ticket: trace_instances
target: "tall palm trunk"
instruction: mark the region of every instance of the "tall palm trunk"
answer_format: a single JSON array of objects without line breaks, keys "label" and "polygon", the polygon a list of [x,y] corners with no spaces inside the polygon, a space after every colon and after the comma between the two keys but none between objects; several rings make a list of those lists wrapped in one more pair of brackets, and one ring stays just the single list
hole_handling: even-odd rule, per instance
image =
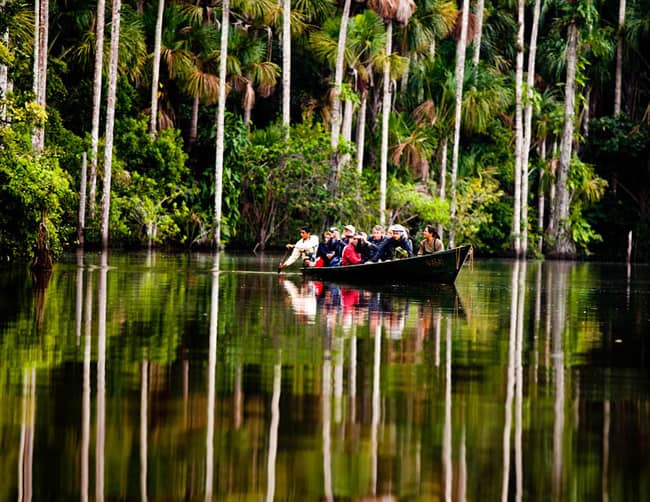
[{"label": "tall palm trunk", "polygon": [[109,224],[111,189],[112,163],[112,152],[114,133],[114,124],[117,78],[118,55],[120,31],[121,5],[121,0],[113,0],[112,9],[110,54],[109,65],[109,72],[105,135],[104,169],[103,190],[101,205],[101,216],[100,233],[102,249],[106,250],[108,246],[109,236]]},{"label": "tall palm trunk", "polygon": [[528,169],[530,148],[532,137],[532,101],[536,61],[536,56],[537,40],[541,7],[541,0],[535,0],[529,47],[527,75],[527,98],[524,113],[524,140],[522,154],[522,166],[523,170],[522,187],[522,200],[521,221],[522,229],[521,248],[523,256],[527,255],[528,241]]},{"label": "tall palm trunk", "polygon": [[623,46],[622,29],[625,22],[626,0],[619,0],[618,31],[617,37],[616,60],[615,86],[614,109],[614,115],[621,113],[622,88],[622,77],[623,55]]},{"label": "tall palm trunk", "polygon": [[[446,196],[446,179],[447,173],[448,151],[448,136],[445,134],[442,144],[440,158],[440,173],[439,192],[439,196],[443,201]],[[443,239],[443,229],[442,224],[439,223],[437,228],[440,238]]]},{"label": "tall palm trunk", "polygon": [[357,120],[357,133],[356,137],[357,151],[357,173],[361,174],[363,170],[364,154],[365,133],[367,104],[367,90],[363,90],[361,98],[361,101],[359,113]]},{"label": "tall palm trunk", "polygon": [[[36,103],[44,109],[46,108],[47,66],[48,50],[49,18],[49,0],[36,0],[35,5],[35,32],[34,55],[34,82],[33,86]],[[40,126],[33,131],[32,138],[32,146],[35,151],[42,152],[44,148],[44,128]]]},{"label": "tall palm trunk", "polygon": [[[545,212],[545,193],[544,189],[545,179],[545,169],[540,169],[539,173],[538,194],[538,231],[539,235],[537,248],[539,253],[541,254],[543,250],[543,235]],[[540,157],[543,163],[546,164],[546,139],[543,139],[540,146]]]},{"label": "tall palm trunk", "polygon": [[288,138],[289,133],[290,119],[290,91],[291,69],[291,22],[290,18],[291,14],[291,4],[290,0],[283,0],[283,22],[282,45],[282,124],[285,129],[285,134]]},{"label": "tall palm trunk", "polygon": [[97,15],[95,19],[95,71],[93,79],[93,108],[92,127],[90,139],[90,176],[88,194],[88,214],[92,220],[95,216],[95,200],[97,192],[97,156],[99,148],[99,118],[101,110],[102,96],[102,74],[104,62],[104,21],[105,17],[104,12],[106,8],[105,0],[97,0]]},{"label": "tall palm trunk", "polygon": [[524,54],[524,0],[518,0],[518,28],[516,38],[516,60],[515,83],[515,142],[514,177],[514,202],[513,225],[512,229],[514,254],[518,258],[522,256],[521,241],[521,220],[522,190],[521,183],[523,166],[522,165],[523,132],[522,107],[523,68]]},{"label": "tall palm trunk", "polygon": [[[5,64],[0,64],[0,98],[6,98],[7,94],[8,86],[8,68]],[[0,103],[0,122],[5,122],[7,114],[6,103]],[[9,45],[9,33],[8,28],[2,35],[2,42],[8,49]],[[7,0],[0,0],[0,8],[4,8]]]},{"label": "tall palm trunk", "polygon": [[352,134],[352,127],[354,112],[354,103],[350,100],[345,101],[342,127],[341,131],[341,135],[344,141],[350,142]]},{"label": "tall palm trunk", "polygon": [[475,8],[476,24],[476,33],[474,43],[474,48],[473,61],[474,67],[478,65],[480,58],[481,43],[482,35],[482,31],[484,12],[484,0],[476,0]]},{"label": "tall palm trunk", "polygon": [[99,127],[101,107],[102,84],[103,62],[104,34],[105,14],[105,0],[97,0],[96,24],[95,29],[96,34],[95,55],[94,69],[93,92],[92,126],[91,135],[91,146],[90,161],[89,198],[88,209],[90,218],[94,220],[95,208],[97,171],[98,161]]},{"label": "tall palm trunk", "polygon": [[454,231],[453,227],[456,213],[456,191],[459,155],[462,108],[464,71],[468,25],[469,5],[469,0],[463,0],[463,4],[461,20],[461,29],[460,38],[457,42],[456,53],[456,67],[455,72],[456,84],[454,138],[452,157],[452,165],[450,189],[450,194],[451,200],[450,205],[451,227],[449,234],[449,246],[453,248],[455,239]]},{"label": "tall palm trunk", "polygon": [[[340,97],[343,74],[344,59],[347,31],[351,0],[345,0],[341,19],[337,49],[337,57],[335,67],[335,77],[332,96],[331,144],[335,158],[339,141],[339,133],[341,121],[341,115],[340,111],[341,105],[341,101]],[[332,165],[334,169],[338,170],[339,165]],[[336,158],[332,161],[336,163]]]},{"label": "tall palm trunk", "polygon": [[219,92],[216,131],[216,146],[214,220],[213,224],[214,228],[214,247],[219,250],[220,244],[222,205],[223,177],[224,143],[225,110],[226,98],[227,60],[228,52],[228,40],[230,5],[230,0],[223,0],[222,7],[222,15],[219,78]]},{"label": "tall palm trunk", "polygon": [[385,225],[386,221],[387,172],[389,120],[391,104],[390,59],[388,59],[392,51],[392,20],[387,20],[386,45],[386,61],[384,66],[383,79],[383,96],[381,146],[380,167],[380,191],[379,220],[381,225]]},{"label": "tall palm trunk", "polygon": [[192,148],[195,143],[197,138],[198,128],[199,102],[199,95],[193,97],[192,103],[191,116],[191,121],[188,140],[188,145],[190,149]]},{"label": "tall palm trunk", "polygon": [[158,7],[155,34],[153,58],[152,78],[151,89],[151,111],[149,133],[152,138],[155,138],[157,131],[158,105],[158,91],[160,66],[161,48],[163,17],[165,0],[158,0]]},{"label": "tall palm trunk", "polygon": [[568,186],[568,176],[571,159],[574,128],[576,78],[578,38],[578,26],[573,19],[568,28],[567,61],[567,72],[565,88],[564,113],[564,121],[560,151],[559,170],[557,178],[557,186],[556,190],[557,196],[553,210],[553,216],[555,232],[554,236],[554,243],[551,255],[558,258],[574,258],[576,253],[575,244],[570,237],[569,218],[569,212],[570,196]]}]

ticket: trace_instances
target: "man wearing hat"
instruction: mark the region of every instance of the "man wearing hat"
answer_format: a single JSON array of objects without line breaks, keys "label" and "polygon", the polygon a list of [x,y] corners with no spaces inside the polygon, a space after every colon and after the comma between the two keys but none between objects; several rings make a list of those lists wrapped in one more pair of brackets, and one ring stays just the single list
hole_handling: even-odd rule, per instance
[{"label": "man wearing hat", "polygon": [[352,225],[346,225],[344,228],[343,232],[342,239],[346,245],[349,244],[351,238],[355,235],[356,231],[354,226]]},{"label": "man wearing hat", "polygon": [[407,235],[406,230],[402,225],[392,225],[389,229],[389,233],[392,233],[392,237],[382,242],[377,248],[370,261],[377,262],[380,258],[388,256],[401,257],[408,257],[413,256],[413,250],[411,242]]}]

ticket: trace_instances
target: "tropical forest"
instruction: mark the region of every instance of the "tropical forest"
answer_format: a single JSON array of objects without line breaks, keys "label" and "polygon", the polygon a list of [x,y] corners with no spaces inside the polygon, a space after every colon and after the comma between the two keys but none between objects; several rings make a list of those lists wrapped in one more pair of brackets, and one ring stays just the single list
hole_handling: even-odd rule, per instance
[{"label": "tropical forest", "polygon": [[269,250],[297,240],[297,230],[306,224],[317,234],[332,225],[352,224],[367,231],[375,224],[402,224],[416,239],[426,223],[439,226],[446,245],[472,244],[478,256],[646,261],[650,240],[650,0],[112,0],[0,0],[0,256],[3,261],[55,258],[74,247]]}]

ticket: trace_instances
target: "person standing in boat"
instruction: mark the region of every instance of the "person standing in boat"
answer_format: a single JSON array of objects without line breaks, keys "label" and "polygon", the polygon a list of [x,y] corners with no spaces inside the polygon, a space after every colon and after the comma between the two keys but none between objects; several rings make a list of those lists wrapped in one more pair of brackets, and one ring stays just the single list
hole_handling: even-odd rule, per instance
[{"label": "person standing in boat", "polygon": [[444,245],[437,232],[433,225],[426,225],[423,231],[424,238],[421,242],[418,250],[417,255],[431,254],[435,252],[443,251],[445,249]]},{"label": "person standing in boat", "polygon": [[287,250],[293,249],[291,255],[279,265],[278,269],[281,270],[291,265],[296,262],[301,257],[303,266],[307,260],[310,262],[314,260],[319,243],[318,237],[315,235],[311,235],[310,227],[304,226],[300,228],[300,233],[301,239],[294,244],[287,244],[286,246]]},{"label": "person standing in boat", "polygon": [[391,237],[380,244],[370,260],[376,262],[380,260],[384,260],[388,257],[409,257],[413,256],[413,249],[412,244],[406,233],[406,229],[401,225],[392,225],[389,229]]}]

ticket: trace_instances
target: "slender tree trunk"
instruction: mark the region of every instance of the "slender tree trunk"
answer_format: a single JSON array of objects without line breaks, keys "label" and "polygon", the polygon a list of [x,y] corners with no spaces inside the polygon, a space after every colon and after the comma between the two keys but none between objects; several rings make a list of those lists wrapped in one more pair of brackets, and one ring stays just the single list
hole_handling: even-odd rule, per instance
[{"label": "slender tree trunk", "polygon": [[342,137],[345,141],[350,142],[352,133],[352,127],[354,111],[354,103],[350,100],[346,100],[344,107],[344,115],[341,132]]},{"label": "slender tree trunk", "polygon": [[[536,56],[537,40],[541,7],[541,0],[535,0],[529,48],[527,75],[527,97],[524,115],[525,119],[524,134],[524,141],[522,153],[522,164],[524,177],[522,179],[522,205],[521,218],[522,232],[521,247],[523,256],[526,256],[528,247],[528,171],[530,147],[532,138],[532,102],[536,62]],[[542,174],[540,173],[540,181]]]},{"label": "slender tree trunk", "polygon": [[92,126],[91,135],[90,170],[88,205],[89,217],[94,220],[95,214],[96,188],[98,157],[99,129],[101,106],[103,61],[104,41],[105,7],[105,0],[97,0],[97,7],[95,32],[96,36],[94,69],[93,92]]},{"label": "slender tree trunk", "polygon": [[[340,113],[341,103],[340,97],[343,78],[344,55],[346,42],[347,30],[351,0],[345,0],[341,19],[337,49],[337,56],[335,68],[335,77],[332,96],[331,144],[335,158],[339,141],[339,133],[341,121]],[[339,165],[332,165],[333,169],[338,170]],[[338,161],[334,158],[333,162]]]},{"label": "slender tree trunk", "polygon": [[80,179],[80,195],[78,213],[78,221],[77,238],[79,247],[83,249],[84,245],[85,223],[85,208],[86,200],[87,178],[87,159],[86,152],[82,152],[82,161]]},{"label": "slender tree trunk", "polygon": [[[582,127],[582,132],[585,143],[588,139],[589,135],[589,129],[591,117],[591,86],[586,86],[582,93],[584,97],[584,105]],[[579,150],[579,144],[576,147],[576,154]]]},{"label": "slender tree trunk", "polygon": [[[3,99],[7,97],[8,83],[8,68],[5,64],[0,64],[0,99]],[[0,103],[0,122],[5,122],[7,117],[7,109],[5,103]],[[5,46],[5,47],[9,48],[9,33],[7,29],[2,35],[2,42]],[[0,0],[0,7],[4,8],[7,0]]]},{"label": "slender tree trunk", "polygon": [[452,155],[452,165],[450,194],[451,200],[450,205],[451,227],[449,233],[449,247],[455,247],[454,223],[456,214],[456,191],[459,155],[463,92],[463,88],[465,57],[468,25],[469,5],[469,0],[463,0],[463,4],[461,22],[461,34],[456,46],[456,67],[455,71],[456,85],[455,117],[454,130],[454,139]]},{"label": "slender tree trunk", "polygon": [[514,203],[513,226],[512,232],[513,236],[513,245],[515,257],[519,258],[522,256],[521,239],[521,222],[522,188],[521,184],[523,167],[522,162],[523,138],[522,103],[523,72],[524,52],[524,0],[518,0],[518,5],[516,45],[515,99],[515,138],[514,173]]},{"label": "slender tree trunk", "polygon": [[554,218],[554,210],[556,203],[557,170],[558,158],[558,143],[556,138],[553,143],[551,158],[548,164],[550,177],[549,182],[548,207],[549,207],[549,220],[546,234],[550,236],[554,235],[556,230]]},{"label": "slender tree trunk", "polygon": [[569,220],[569,214],[570,194],[567,186],[571,159],[574,128],[575,102],[575,82],[577,62],[578,30],[575,20],[572,20],[568,28],[567,61],[567,73],[565,89],[564,114],[564,121],[560,151],[559,170],[557,180],[557,200],[554,210],[554,218],[556,232],[554,236],[554,243],[551,255],[557,258],[575,258],[576,250],[570,235]]},{"label": "slender tree trunk", "polygon": [[623,54],[623,46],[622,29],[625,22],[626,0],[619,0],[618,30],[617,37],[616,59],[615,82],[614,111],[614,115],[621,113],[622,89]]},{"label": "slender tree trunk", "polygon": [[155,31],[152,74],[151,95],[151,109],[149,133],[153,140],[156,136],[157,132],[158,106],[158,91],[160,67],[161,46],[163,19],[165,0],[158,0],[158,7]]},{"label": "slender tree trunk", "polygon": [[[442,145],[441,156],[440,165],[441,163],[440,178],[439,192],[439,196],[443,201],[446,197],[446,180],[447,172],[448,150],[448,136],[445,135]],[[443,238],[443,227],[439,222],[437,230],[439,235],[442,240]]]},{"label": "slender tree trunk", "polygon": [[[381,146],[380,169],[380,188],[379,221],[381,225],[385,225],[386,221],[387,172],[388,152],[389,119],[391,106],[390,59],[387,59],[384,66],[383,77],[383,97],[382,120]],[[387,20],[386,45],[386,56],[389,57],[392,51],[392,20]]]},{"label": "slender tree trunk", "polygon": [[283,0],[283,22],[282,45],[282,124],[285,129],[285,134],[288,138],[290,123],[290,101],[291,91],[290,87],[291,75],[291,23],[290,19],[291,13],[291,4],[290,0]]},{"label": "slender tree trunk", "polygon": [[101,245],[103,250],[108,249],[109,235],[109,226],[111,194],[112,160],[112,153],[114,134],[114,124],[117,78],[118,54],[119,46],[121,11],[121,0],[113,0],[112,9],[112,21],[109,68],[105,138],[103,192],[101,204],[101,220],[100,229]]},{"label": "slender tree trunk", "polygon": [[361,174],[363,170],[365,136],[367,101],[367,91],[364,89],[361,99],[359,114],[357,120],[357,170],[358,174]]},{"label": "slender tree trunk", "polygon": [[[35,32],[34,55],[34,87],[35,102],[45,110],[46,106],[47,71],[49,20],[49,0],[36,0],[35,5]],[[38,152],[42,152],[44,148],[44,127],[40,126],[34,129],[32,137],[32,146],[34,151]]]},{"label": "slender tree trunk", "polygon": [[475,9],[476,22],[477,26],[476,29],[476,33],[474,43],[474,47],[473,62],[474,66],[478,66],[480,59],[481,42],[482,36],[482,31],[484,12],[484,0],[476,0]]},{"label": "slender tree trunk", "polygon": [[230,11],[230,0],[223,0],[222,5],[222,16],[220,58],[219,79],[219,92],[216,131],[216,151],[215,174],[214,230],[214,243],[215,249],[219,249],[221,245],[221,227],[222,205],[223,179],[224,139],[227,66],[228,44],[229,15]]},{"label": "slender tree trunk", "polygon": [[198,130],[199,101],[199,96],[194,96],[192,102],[191,117],[191,121],[188,140],[188,145],[190,150],[196,142]]},{"label": "slender tree trunk", "polygon": [[[538,241],[538,250],[541,255],[543,249],[543,235],[545,212],[545,194],[544,185],[545,169],[540,169],[539,174],[538,201],[538,230],[539,234]],[[541,142],[540,149],[540,157],[544,164],[546,164],[546,138]]]},{"label": "slender tree trunk", "polygon": [[449,137],[445,136],[442,143],[441,156],[441,167],[440,178],[439,195],[441,199],[445,199],[446,195],[446,179],[447,173],[448,151],[448,141]]},{"label": "slender tree trunk", "polygon": [[251,106],[247,105],[244,109],[244,114],[243,119],[244,125],[248,126],[250,124],[252,108]]}]

